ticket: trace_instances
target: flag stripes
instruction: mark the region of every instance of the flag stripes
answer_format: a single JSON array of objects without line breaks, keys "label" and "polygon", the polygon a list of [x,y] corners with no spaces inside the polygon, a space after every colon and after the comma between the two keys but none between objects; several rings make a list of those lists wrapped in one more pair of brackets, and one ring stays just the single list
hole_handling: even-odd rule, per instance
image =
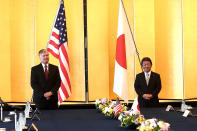
[{"label": "flag stripes", "polygon": [[118,104],[114,109],[114,119],[116,116],[123,108],[121,104]]},{"label": "flag stripes", "polygon": [[60,7],[58,11],[54,25],[52,29],[51,35],[49,39],[49,43],[48,44],[47,49],[52,55],[58,59],[59,59],[59,70],[61,81],[61,86],[58,91],[58,97],[59,101],[58,103],[60,104],[65,100],[71,95],[71,91],[70,74],[69,64],[68,49],[67,34],[66,25],[66,21],[64,4],[63,0],[61,0],[60,5]]}]

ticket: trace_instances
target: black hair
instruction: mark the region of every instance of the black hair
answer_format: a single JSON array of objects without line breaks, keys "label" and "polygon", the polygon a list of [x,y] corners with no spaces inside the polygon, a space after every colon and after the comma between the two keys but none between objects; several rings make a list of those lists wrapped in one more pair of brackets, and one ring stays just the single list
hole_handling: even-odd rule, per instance
[{"label": "black hair", "polygon": [[152,66],[152,62],[150,58],[148,57],[144,57],[141,61],[141,66],[142,66],[144,61],[149,61],[151,64]]}]

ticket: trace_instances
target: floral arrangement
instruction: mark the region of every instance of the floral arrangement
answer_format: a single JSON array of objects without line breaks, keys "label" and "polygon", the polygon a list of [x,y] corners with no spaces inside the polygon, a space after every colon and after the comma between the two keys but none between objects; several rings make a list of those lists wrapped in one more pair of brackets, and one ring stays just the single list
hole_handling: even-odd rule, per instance
[{"label": "floral arrangement", "polygon": [[105,116],[112,118],[114,117],[114,113],[113,108],[109,107],[105,107],[105,108],[102,113],[106,115]]},{"label": "floral arrangement", "polygon": [[125,111],[121,113],[118,119],[119,120],[121,121],[121,127],[131,128],[135,128],[139,125],[144,121],[145,121],[145,119],[143,115],[140,115],[140,113],[132,110],[128,111]]},{"label": "floral arrangement", "polygon": [[163,121],[159,121],[155,118],[151,119],[147,119],[146,121],[142,122],[140,126],[136,128],[138,129],[136,130],[143,131],[168,131],[170,128],[170,124]]},{"label": "floral arrangement", "polygon": [[116,114],[116,111],[114,110],[117,105],[117,102],[115,101],[110,100],[106,98],[102,98],[104,99],[97,99],[95,102],[96,109],[100,112],[101,112],[106,116],[114,119],[118,119],[119,116],[122,112],[127,110],[127,106],[121,104],[121,108]]},{"label": "floral arrangement", "polygon": [[135,110],[129,110],[128,112],[128,107],[124,105],[119,103],[120,102],[110,100],[106,98],[102,98],[104,99],[99,99],[95,101],[95,105],[97,110],[100,112],[101,112],[107,117],[120,120],[121,124],[120,125],[121,127],[130,128],[136,129],[140,131],[166,131],[170,130],[170,124],[163,121],[159,121],[156,119],[155,118],[146,120],[144,116],[141,114],[140,113],[140,109],[139,111],[134,109]]},{"label": "floral arrangement", "polygon": [[106,98],[102,98],[104,99],[99,99],[95,101],[95,105],[97,110],[101,112],[102,112],[106,109],[104,108],[107,107],[111,104],[109,103],[112,103],[112,101]]}]

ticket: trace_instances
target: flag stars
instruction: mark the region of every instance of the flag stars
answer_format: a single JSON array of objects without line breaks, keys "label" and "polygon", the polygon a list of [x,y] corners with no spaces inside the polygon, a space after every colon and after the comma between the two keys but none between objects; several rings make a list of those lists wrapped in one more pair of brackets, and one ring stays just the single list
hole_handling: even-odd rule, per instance
[{"label": "flag stars", "polygon": [[55,25],[55,29],[56,27],[59,31],[59,35],[60,39],[59,37],[59,43],[62,44],[67,41],[67,36],[66,32],[67,34],[66,25],[65,10],[63,3],[61,6],[60,4],[60,8],[58,13],[57,18]]}]

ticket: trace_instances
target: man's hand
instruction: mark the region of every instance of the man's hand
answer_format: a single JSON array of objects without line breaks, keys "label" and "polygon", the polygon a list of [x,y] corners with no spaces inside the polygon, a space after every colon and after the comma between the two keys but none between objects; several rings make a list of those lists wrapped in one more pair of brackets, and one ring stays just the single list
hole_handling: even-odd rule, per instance
[{"label": "man's hand", "polygon": [[52,92],[50,91],[45,93],[44,92],[44,97],[48,100],[49,100],[51,95],[52,95]]},{"label": "man's hand", "polygon": [[143,94],[143,98],[147,100],[150,100],[152,98],[152,94]]}]

